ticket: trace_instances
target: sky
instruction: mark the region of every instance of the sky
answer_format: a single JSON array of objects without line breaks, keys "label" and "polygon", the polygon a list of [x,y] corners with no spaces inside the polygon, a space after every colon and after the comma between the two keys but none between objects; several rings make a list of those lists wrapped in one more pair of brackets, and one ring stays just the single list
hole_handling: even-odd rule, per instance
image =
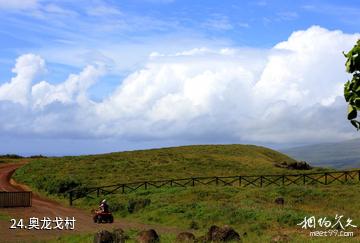
[{"label": "sky", "polygon": [[359,134],[346,119],[346,104],[343,97],[343,85],[350,75],[345,72],[343,51],[349,51],[360,37],[360,1],[306,1],[262,0],[256,1],[218,0],[77,0],[0,0],[0,154],[13,153],[24,155],[65,155],[88,154],[194,144],[226,144],[237,143],[267,146],[275,149],[358,138]]}]

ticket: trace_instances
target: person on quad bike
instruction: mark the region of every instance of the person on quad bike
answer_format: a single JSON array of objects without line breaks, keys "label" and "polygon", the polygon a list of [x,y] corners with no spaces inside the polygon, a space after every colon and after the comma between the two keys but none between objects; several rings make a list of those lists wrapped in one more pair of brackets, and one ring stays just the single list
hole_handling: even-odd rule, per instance
[{"label": "person on quad bike", "polygon": [[109,213],[109,207],[106,201],[106,199],[102,200],[100,205],[99,206],[101,212],[105,213]]}]

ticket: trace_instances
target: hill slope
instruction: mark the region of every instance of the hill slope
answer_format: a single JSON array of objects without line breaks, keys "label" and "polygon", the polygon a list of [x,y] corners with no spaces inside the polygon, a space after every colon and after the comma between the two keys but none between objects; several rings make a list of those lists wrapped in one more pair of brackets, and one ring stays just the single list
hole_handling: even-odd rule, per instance
[{"label": "hill slope", "polygon": [[298,147],[288,149],[280,150],[284,153],[296,159],[300,160],[304,160],[308,162],[313,166],[330,167],[338,169],[360,168],[360,139],[355,139],[342,142],[334,143],[329,143]]},{"label": "hill slope", "polygon": [[[290,163],[295,161],[291,158],[274,150],[262,147],[250,145],[202,145],[198,146],[188,146],[116,153],[97,155],[50,158],[41,158],[37,159],[15,172],[15,178],[22,182],[40,189],[51,190],[50,185],[54,187],[58,184],[65,183],[80,183],[84,185],[105,185],[131,181],[169,179],[196,176],[218,176],[258,174],[267,173],[282,173],[286,170],[274,166],[275,163],[282,162]],[[51,174],[51,179],[47,176]]]}]

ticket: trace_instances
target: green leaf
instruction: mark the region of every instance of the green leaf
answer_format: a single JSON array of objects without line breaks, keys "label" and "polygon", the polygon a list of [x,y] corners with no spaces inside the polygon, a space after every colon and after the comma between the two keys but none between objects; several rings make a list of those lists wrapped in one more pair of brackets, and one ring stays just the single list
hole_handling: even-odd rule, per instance
[{"label": "green leaf", "polygon": [[350,99],[352,94],[349,92],[344,92],[344,95],[346,102],[349,102]]},{"label": "green leaf", "polygon": [[360,128],[360,122],[356,120],[351,120],[351,123],[359,132]]},{"label": "green leaf", "polygon": [[356,98],[354,101],[355,107],[356,105],[357,110],[360,110],[360,98]]},{"label": "green leaf", "polygon": [[352,120],[356,118],[357,116],[357,112],[356,108],[351,105],[349,105],[348,108],[348,120]]},{"label": "green leaf", "polygon": [[360,122],[356,120],[358,109],[360,112],[360,39],[358,39],[356,45],[354,45],[352,49],[348,53],[342,52],[346,60],[345,64],[347,72],[352,74],[352,80],[350,81],[348,80],[344,85],[344,97],[348,105],[348,112],[347,116],[348,120],[350,120],[352,125],[359,131],[360,129]]},{"label": "green leaf", "polygon": [[354,91],[356,92],[360,92],[360,86]]},{"label": "green leaf", "polygon": [[353,68],[352,59],[353,58],[349,57],[346,62],[345,67],[346,65],[346,70],[348,73],[352,73],[353,71],[352,66]]}]

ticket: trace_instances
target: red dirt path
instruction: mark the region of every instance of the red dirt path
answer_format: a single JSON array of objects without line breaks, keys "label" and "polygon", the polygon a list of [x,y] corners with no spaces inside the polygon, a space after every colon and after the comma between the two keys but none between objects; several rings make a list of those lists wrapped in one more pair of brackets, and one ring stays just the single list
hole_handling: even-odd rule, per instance
[{"label": "red dirt path", "polygon": [[[153,228],[160,233],[178,233],[183,231],[172,227],[149,225],[116,218],[114,224],[97,224],[93,223],[91,213],[77,208],[65,206],[57,202],[45,198],[38,195],[33,194],[32,203],[32,207],[10,208],[0,208],[0,215],[8,215],[16,220],[23,219],[24,221],[24,225],[28,225],[28,222],[31,217],[37,217],[39,220],[45,217],[49,217],[53,220],[55,217],[70,218],[75,217],[76,221],[74,230],[46,230],[10,229],[11,223],[9,220],[0,219],[0,242],[25,242],[37,240],[45,240],[51,238],[55,238],[61,235],[69,234],[90,233],[94,233],[101,229],[105,229],[112,230],[113,228],[132,229],[136,229],[140,230]],[[11,177],[15,170],[26,163],[14,163],[12,164],[0,164],[0,191],[24,191],[27,189],[25,185],[20,185],[14,182]]]}]

